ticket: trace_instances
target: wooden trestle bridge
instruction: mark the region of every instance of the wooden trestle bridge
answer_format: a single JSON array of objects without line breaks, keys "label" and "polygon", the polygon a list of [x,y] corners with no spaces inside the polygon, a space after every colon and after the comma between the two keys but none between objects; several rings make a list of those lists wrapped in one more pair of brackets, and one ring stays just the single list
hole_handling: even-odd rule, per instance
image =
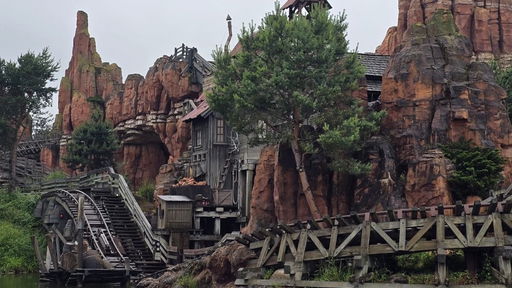
[{"label": "wooden trestle bridge", "polygon": [[[371,267],[371,257],[379,255],[394,254],[398,255],[426,251],[434,251],[437,255],[436,279],[439,285],[447,285],[447,251],[461,249],[480,252],[493,248],[497,264],[493,271],[502,284],[512,285],[511,259],[512,255],[512,200],[507,199],[510,190],[491,199],[471,205],[464,205],[458,201],[456,205],[382,211],[333,217],[284,225],[278,225],[243,236],[236,240],[246,245],[255,252],[258,258],[251,261],[245,270],[241,270],[239,278],[236,282],[237,286],[336,287],[357,287],[363,283],[366,275]],[[323,260],[343,258],[353,260],[356,284],[313,281],[306,281],[302,278],[308,270],[309,264]],[[285,273],[290,274],[290,280],[267,280],[244,276],[248,271],[271,267],[284,267]],[[388,284],[392,287],[434,287],[429,285]],[[387,284],[367,284],[362,287],[383,287]],[[491,287],[504,287],[495,285]]]}]

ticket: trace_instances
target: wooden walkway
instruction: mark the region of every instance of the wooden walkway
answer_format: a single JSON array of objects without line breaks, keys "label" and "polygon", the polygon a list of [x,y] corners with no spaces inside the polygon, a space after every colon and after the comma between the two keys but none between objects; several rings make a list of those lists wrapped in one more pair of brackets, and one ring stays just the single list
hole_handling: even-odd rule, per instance
[{"label": "wooden walkway", "polygon": [[[447,269],[446,256],[448,250],[465,249],[484,249],[493,248],[498,258],[498,265],[494,272],[502,284],[512,284],[511,258],[512,232],[512,201],[498,201],[494,199],[485,205],[478,202],[473,205],[463,205],[460,201],[455,205],[396,210],[347,215],[271,227],[237,239],[241,243],[245,244],[257,254],[258,258],[249,263],[248,268],[285,267],[294,280],[302,283],[299,287],[353,287],[351,286],[313,286],[304,286],[303,275],[309,263],[335,258],[349,258],[354,260],[355,276],[357,280],[363,279],[369,270],[372,256],[391,254],[403,254],[427,251],[435,251],[437,256],[436,278],[441,286],[447,283]],[[255,283],[260,280],[238,279],[237,286],[245,286]],[[271,285],[283,285],[282,281]]]}]

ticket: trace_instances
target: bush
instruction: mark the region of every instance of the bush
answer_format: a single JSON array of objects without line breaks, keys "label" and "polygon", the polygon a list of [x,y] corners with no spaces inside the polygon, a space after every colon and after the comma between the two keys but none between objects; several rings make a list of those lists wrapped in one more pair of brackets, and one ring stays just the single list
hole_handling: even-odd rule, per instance
[{"label": "bush", "polygon": [[402,272],[421,272],[434,271],[435,268],[436,258],[435,254],[432,252],[422,252],[418,253],[404,255],[396,256],[398,270]]},{"label": "bush", "polygon": [[341,266],[343,265],[332,260],[325,262],[321,263],[318,269],[315,274],[314,280],[319,281],[347,282],[350,281],[354,273],[353,268],[346,266]]},{"label": "bush", "polygon": [[504,168],[505,161],[501,156],[497,149],[477,147],[470,142],[465,140],[458,140],[460,141],[443,146],[442,149],[446,156],[454,163],[456,170],[450,177],[448,181],[455,200],[465,200],[467,196],[476,195],[485,198],[489,196],[488,190],[497,189],[502,178],[501,174]]},{"label": "bush", "polygon": [[152,183],[145,183],[141,185],[137,191],[136,194],[145,200],[151,202],[153,201],[153,196],[155,188],[155,185]]},{"label": "bush", "polygon": [[69,176],[68,175],[62,171],[59,170],[51,172],[49,175],[48,174],[45,178],[45,181],[52,181],[56,180],[65,179]]},{"label": "bush", "polygon": [[195,288],[199,287],[197,282],[192,275],[188,274],[186,274],[182,276],[176,282],[178,287],[187,288]]},{"label": "bush", "polygon": [[30,229],[26,229],[24,228],[5,221],[0,221],[0,273],[15,272],[15,273],[32,272],[37,271],[37,264],[32,246],[30,237],[31,233]]}]

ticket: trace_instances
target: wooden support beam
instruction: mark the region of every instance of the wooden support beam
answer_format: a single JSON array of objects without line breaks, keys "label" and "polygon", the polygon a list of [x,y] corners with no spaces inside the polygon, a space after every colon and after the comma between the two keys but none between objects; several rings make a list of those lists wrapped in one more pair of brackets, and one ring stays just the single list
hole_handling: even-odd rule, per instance
[{"label": "wooden support beam", "polygon": [[331,218],[326,216],[323,217],[323,221],[328,227],[328,228],[332,227],[334,224]]},{"label": "wooden support beam", "polygon": [[296,232],[297,231],[293,228],[287,225],[278,224],[277,228],[280,229],[289,234],[292,234]]},{"label": "wooden support beam", "polygon": [[332,257],[333,257],[336,250],[337,245],[338,233],[338,228],[337,226],[333,226],[331,229],[331,233],[329,245],[329,256]]},{"label": "wooden support beam", "polygon": [[83,268],[83,257],[84,249],[83,242],[84,224],[85,220],[84,211],[84,204],[85,200],[83,195],[80,195],[78,201],[78,207],[77,224],[76,222],[77,228],[77,251],[77,268]]},{"label": "wooden support beam", "polygon": [[357,225],[361,223],[361,220],[356,212],[352,211],[350,214],[350,217],[353,222],[353,224]]},{"label": "wooden support beam", "polygon": [[406,249],[406,241],[407,223],[407,219],[403,218],[404,219],[400,219],[399,241],[398,249],[402,251],[405,251]]},{"label": "wooden support beam", "polygon": [[420,210],[421,219],[422,218],[424,219],[427,218],[426,208],[425,207],[421,207]]},{"label": "wooden support beam", "polygon": [[363,224],[361,236],[361,248],[360,253],[361,261],[361,265],[360,269],[356,273],[356,280],[358,280],[358,282],[362,282],[360,280],[365,277],[369,270],[370,266],[369,255],[369,251],[371,231],[371,224],[369,221],[365,221]]},{"label": "wooden support beam", "polygon": [[444,210],[444,205],[440,204],[437,206],[437,211],[438,215],[445,215]]},{"label": "wooden support beam", "polygon": [[415,207],[415,208],[412,209],[411,217],[413,220],[418,219],[418,217],[419,209]]},{"label": "wooden support beam", "polygon": [[447,285],[447,269],[446,260],[445,237],[445,215],[438,215],[436,221],[436,227],[437,261],[437,278],[439,282],[438,285]]},{"label": "wooden support beam", "polygon": [[49,272],[47,270],[44,262],[42,256],[39,246],[39,243],[35,235],[31,236],[32,245],[35,252],[39,267],[40,273],[45,273]]},{"label": "wooden support beam", "polygon": [[470,213],[474,216],[476,216],[480,214],[481,203],[480,201],[476,201],[473,205],[472,212]]},{"label": "wooden support beam", "polygon": [[235,237],[235,241],[236,241],[241,244],[247,246],[251,245],[250,244],[250,242],[240,237]]},{"label": "wooden support beam", "polygon": [[461,216],[463,211],[464,211],[464,207],[463,206],[462,201],[458,200],[460,201],[456,201],[456,207],[455,205],[454,215],[457,216]]},{"label": "wooden support beam", "polygon": [[51,232],[47,234],[46,235],[47,244],[54,270],[57,271],[59,268],[58,256],[56,251],[55,244],[55,234],[52,232]]},{"label": "wooden support beam", "polygon": [[489,215],[495,212],[496,212],[497,206],[497,201],[496,199],[492,199],[487,211],[487,212]]},{"label": "wooden support beam", "polygon": [[320,230],[321,228],[319,224],[313,219],[308,219],[307,221],[309,228],[309,229],[314,230]]},{"label": "wooden support beam", "polygon": [[466,238],[468,242],[468,246],[470,247],[474,246],[474,234],[473,221],[473,217],[470,215],[465,215],[465,224],[466,234]]},{"label": "wooden support beam", "polygon": [[302,280],[304,264],[305,251],[307,243],[308,235],[308,231],[303,229],[300,233],[296,256],[295,257],[295,267],[296,269],[295,280]]},{"label": "wooden support beam", "polygon": [[396,221],[396,217],[395,213],[393,209],[389,209],[388,207],[387,213],[389,220],[389,221],[394,222],[392,221]]}]

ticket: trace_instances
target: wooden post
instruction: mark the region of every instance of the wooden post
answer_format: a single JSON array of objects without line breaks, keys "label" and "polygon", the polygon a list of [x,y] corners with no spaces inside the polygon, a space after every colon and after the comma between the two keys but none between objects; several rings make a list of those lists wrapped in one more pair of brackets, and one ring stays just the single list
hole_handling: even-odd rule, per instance
[{"label": "wooden post", "polygon": [[214,226],[214,235],[221,235],[221,219],[220,217],[216,217],[215,219]]},{"label": "wooden post", "polygon": [[83,258],[84,248],[83,243],[84,221],[84,200],[85,202],[83,195],[79,195],[78,206],[77,228],[77,268],[83,268]]},{"label": "wooden post", "polygon": [[32,245],[36,255],[39,267],[41,273],[46,273],[48,272],[45,265],[44,261],[43,261],[39,246],[39,243],[36,237],[31,235]]},{"label": "wooden post", "polygon": [[307,230],[303,229],[300,233],[296,256],[295,259],[295,280],[299,280],[298,281],[302,280],[302,278],[304,270],[304,256],[306,248],[308,236],[308,234]]},{"label": "wooden post", "polygon": [[438,214],[437,219],[436,227],[437,253],[437,273],[439,285],[446,285],[447,275],[446,255],[445,242],[445,216]]},{"label": "wooden post", "polygon": [[58,270],[59,267],[58,258],[55,248],[55,243],[54,238],[55,236],[53,232],[51,232],[46,235],[47,243],[47,245],[49,250],[53,267],[54,270]]},{"label": "wooden post", "polygon": [[361,235],[360,257],[355,258],[356,273],[355,276],[357,281],[361,283],[364,282],[364,278],[368,272],[370,264],[369,257],[369,249],[371,230],[371,222],[366,220],[363,224]]},{"label": "wooden post", "polygon": [[[503,276],[504,280],[505,280],[503,284],[509,285],[512,284],[512,269],[511,260],[508,256],[506,257],[502,255],[498,257],[498,263],[500,272]],[[502,225],[501,214],[497,213],[493,213],[493,224],[494,234],[496,241],[496,247],[504,247],[505,243],[505,239]]]}]

